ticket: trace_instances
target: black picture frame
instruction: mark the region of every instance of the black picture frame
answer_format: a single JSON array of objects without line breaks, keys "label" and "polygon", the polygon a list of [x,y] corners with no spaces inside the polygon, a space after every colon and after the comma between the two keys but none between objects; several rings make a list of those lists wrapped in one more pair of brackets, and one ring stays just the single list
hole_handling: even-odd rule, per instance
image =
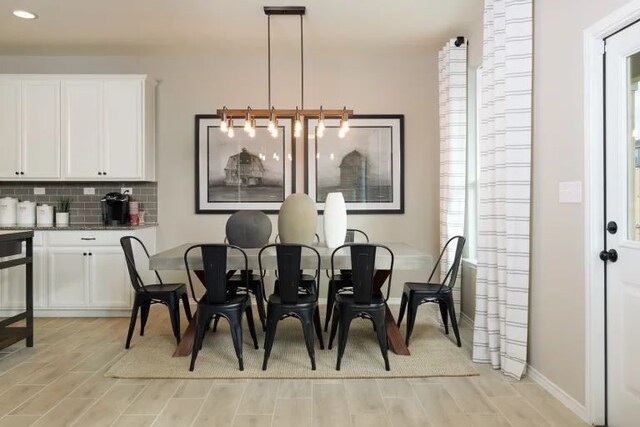
[{"label": "black picture frame", "polygon": [[[389,176],[391,180],[385,191],[378,191],[378,201],[372,201],[366,200],[368,196],[368,184],[360,195],[354,196],[352,191],[341,191],[345,197],[348,214],[404,214],[404,184],[405,180],[404,161],[404,114],[373,114],[369,115],[355,115],[350,118],[350,130],[343,139],[335,140],[339,123],[337,119],[325,119],[327,130],[323,138],[317,139],[317,119],[305,119],[305,150],[304,154],[305,164],[305,192],[317,203],[319,212],[323,212],[322,192],[326,189],[319,187],[318,145],[324,141],[328,146],[335,144],[336,148],[344,152],[344,145],[349,145],[349,135],[361,128],[376,129],[389,129],[389,144],[391,156],[389,166],[390,171]],[[340,185],[343,185],[341,169],[340,174]],[[391,199],[380,201],[386,197],[391,194]],[[364,201],[353,201],[358,198],[364,198]],[[334,186],[333,189],[340,190],[339,186]],[[352,155],[356,148],[347,155]],[[333,128],[333,136],[330,135]],[[367,174],[365,180],[369,180]],[[342,158],[344,162],[346,155]]]},{"label": "black picture frame", "polygon": [[[280,206],[286,197],[296,191],[295,185],[296,165],[296,147],[292,132],[293,124],[291,119],[279,119],[279,141],[282,141],[282,151],[278,161],[282,163],[282,196],[272,200],[223,201],[219,200],[210,200],[211,191],[210,164],[212,143],[210,138],[230,138],[219,130],[220,120],[219,115],[199,114],[195,116],[195,151],[194,155],[195,163],[195,214],[230,214],[242,210],[260,210],[266,213],[278,213]],[[266,131],[267,120],[257,120],[259,132]],[[236,135],[243,135],[242,120],[236,122]],[[246,150],[253,161],[255,157],[250,148]],[[247,140],[247,147],[255,143]],[[261,161],[267,161],[261,154]],[[264,195],[265,191],[255,192]],[[239,183],[235,188],[243,187]],[[277,190],[273,186],[272,194]],[[259,134],[255,141],[259,141]],[[256,193],[255,197],[259,197]]]}]

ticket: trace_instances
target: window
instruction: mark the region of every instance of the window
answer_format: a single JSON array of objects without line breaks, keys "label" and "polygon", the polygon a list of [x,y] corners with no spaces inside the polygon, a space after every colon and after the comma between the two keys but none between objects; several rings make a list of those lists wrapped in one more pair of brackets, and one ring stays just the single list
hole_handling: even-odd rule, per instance
[{"label": "window", "polygon": [[466,251],[466,259],[471,262],[475,263],[477,259],[478,213],[478,191],[480,128],[480,120],[482,84],[481,78],[482,70],[481,66],[469,74],[468,115],[467,150],[466,199],[466,233],[467,238]]}]

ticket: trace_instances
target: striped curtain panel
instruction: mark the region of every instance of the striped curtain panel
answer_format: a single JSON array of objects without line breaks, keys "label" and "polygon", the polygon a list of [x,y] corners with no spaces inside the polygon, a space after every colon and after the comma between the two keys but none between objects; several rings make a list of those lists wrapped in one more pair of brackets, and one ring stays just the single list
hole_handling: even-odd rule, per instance
[{"label": "striped curtain panel", "polygon": [[[455,45],[456,39],[450,39],[439,53],[439,103],[440,125],[440,243],[442,248],[451,237],[458,235],[463,235],[465,222],[466,163],[467,123],[467,45],[465,41],[459,47]],[[451,244],[449,249],[443,256],[441,267],[441,280],[445,277],[455,257],[456,246]],[[460,277],[458,277],[454,289],[454,299],[455,307],[458,317],[460,312]]]},{"label": "striped curtain panel", "polygon": [[473,346],[473,361],[480,363],[490,363],[496,369],[501,369],[504,374],[519,379],[525,373],[527,351],[530,228],[531,128],[532,90],[532,0],[485,0],[481,115],[480,129],[481,137],[479,147],[480,153],[477,294]]}]

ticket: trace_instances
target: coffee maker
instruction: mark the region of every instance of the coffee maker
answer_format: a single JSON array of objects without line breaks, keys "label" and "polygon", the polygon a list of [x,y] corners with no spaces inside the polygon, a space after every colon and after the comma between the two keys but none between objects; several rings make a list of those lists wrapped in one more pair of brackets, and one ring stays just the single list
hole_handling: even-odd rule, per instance
[{"label": "coffee maker", "polygon": [[102,216],[103,224],[109,226],[125,225],[129,223],[129,205],[130,195],[114,192],[113,192],[111,193],[107,193],[101,200]]}]

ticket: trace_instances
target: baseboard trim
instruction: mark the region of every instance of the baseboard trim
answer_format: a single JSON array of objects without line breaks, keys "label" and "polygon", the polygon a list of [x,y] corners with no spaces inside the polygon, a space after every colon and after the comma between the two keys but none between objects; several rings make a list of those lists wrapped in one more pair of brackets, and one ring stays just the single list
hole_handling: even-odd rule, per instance
[{"label": "baseboard trim", "polygon": [[568,394],[558,386],[533,367],[527,364],[527,376],[533,380],[545,390],[567,407],[571,411],[584,421],[590,424],[588,413],[586,406],[580,403]]}]

